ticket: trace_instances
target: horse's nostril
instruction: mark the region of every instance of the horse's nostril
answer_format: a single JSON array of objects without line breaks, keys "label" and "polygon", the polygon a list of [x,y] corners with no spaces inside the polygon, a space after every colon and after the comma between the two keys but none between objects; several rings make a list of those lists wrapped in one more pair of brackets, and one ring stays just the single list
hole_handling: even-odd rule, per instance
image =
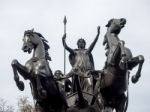
[{"label": "horse's nostril", "polygon": [[25,44],[22,48],[22,50],[28,49],[27,48],[27,46]]},{"label": "horse's nostril", "polygon": [[125,24],[126,23],[126,19],[122,18],[120,19],[121,23]]},{"label": "horse's nostril", "polygon": [[124,21],[126,19],[122,18],[121,17],[120,21]]}]

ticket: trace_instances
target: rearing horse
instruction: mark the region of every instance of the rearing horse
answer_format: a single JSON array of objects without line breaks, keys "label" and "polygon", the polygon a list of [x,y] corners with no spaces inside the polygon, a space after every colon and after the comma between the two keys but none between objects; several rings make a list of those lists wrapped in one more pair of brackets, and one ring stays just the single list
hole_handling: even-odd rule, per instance
[{"label": "rearing horse", "polygon": [[19,79],[18,73],[26,80],[30,80],[30,84],[32,92],[33,97],[36,101],[36,108],[38,112],[64,112],[67,106],[67,104],[64,97],[63,96],[60,92],[56,83],[53,77],[52,71],[51,70],[49,66],[48,60],[52,60],[51,59],[48,53],[49,46],[47,43],[48,41],[39,33],[35,32],[32,30],[28,30],[24,32],[23,43],[24,41],[22,49],[25,52],[31,53],[33,49],[33,54],[32,58],[27,61],[25,65],[25,66],[20,64],[17,60],[13,60],[11,64],[13,69],[14,75],[14,79],[19,89],[19,90],[23,91],[24,89],[24,83],[21,81]]},{"label": "rearing horse", "polygon": [[[107,59],[105,65],[105,66],[102,71],[100,71],[101,74],[99,78],[95,87],[95,95],[99,95],[98,94],[99,91],[101,93],[103,98],[104,98],[104,107],[109,107],[113,110],[114,108],[116,111],[117,112],[126,112],[128,103],[128,96],[125,95],[125,92],[128,91],[129,70],[132,70],[135,66],[139,65],[136,75],[132,76],[132,82],[135,83],[137,82],[141,75],[141,72],[142,66],[144,62],[144,57],[141,55],[134,57],[133,57],[131,52],[130,49],[129,49],[124,46],[125,42],[120,40],[118,37],[118,35],[126,23],[126,19],[122,18],[120,19],[111,19],[106,26],[107,27],[107,31],[105,36],[104,38],[103,45],[106,45],[106,53]],[[94,103],[94,102],[95,101],[91,102]]]}]

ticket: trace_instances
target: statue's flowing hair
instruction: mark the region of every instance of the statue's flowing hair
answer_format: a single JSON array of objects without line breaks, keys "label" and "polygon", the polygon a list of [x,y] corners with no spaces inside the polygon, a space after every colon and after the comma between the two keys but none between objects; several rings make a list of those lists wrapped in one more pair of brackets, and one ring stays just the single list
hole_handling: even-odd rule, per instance
[{"label": "statue's flowing hair", "polygon": [[49,56],[49,52],[48,51],[50,48],[49,44],[48,46],[48,42],[43,36],[43,35],[37,32],[35,32],[32,30],[28,30],[24,32],[24,37],[26,35],[30,35],[35,36],[32,34],[34,34],[38,35],[39,39],[40,37],[42,41],[45,49],[45,56],[46,60],[47,60],[51,61],[51,57]]}]

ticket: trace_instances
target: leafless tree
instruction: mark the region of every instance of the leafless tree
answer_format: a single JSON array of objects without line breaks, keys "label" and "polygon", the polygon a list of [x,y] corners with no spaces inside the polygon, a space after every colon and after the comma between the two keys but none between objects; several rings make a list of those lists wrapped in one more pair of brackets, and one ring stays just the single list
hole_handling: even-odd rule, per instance
[{"label": "leafless tree", "polygon": [[21,112],[35,112],[34,106],[32,105],[28,99],[28,97],[24,96],[20,97],[19,96],[18,105],[18,111]]},{"label": "leafless tree", "polygon": [[14,112],[14,110],[13,106],[8,104],[7,101],[2,98],[0,98],[0,112]]}]

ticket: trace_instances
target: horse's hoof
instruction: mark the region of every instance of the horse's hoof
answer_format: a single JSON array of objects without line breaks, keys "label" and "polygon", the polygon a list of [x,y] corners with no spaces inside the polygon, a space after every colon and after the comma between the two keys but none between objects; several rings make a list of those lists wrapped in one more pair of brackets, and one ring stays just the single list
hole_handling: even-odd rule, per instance
[{"label": "horse's hoof", "polygon": [[17,88],[18,87],[20,91],[23,91],[25,86],[24,87],[24,83],[21,81],[20,80],[17,84]]},{"label": "horse's hoof", "polygon": [[14,66],[18,64],[18,62],[15,58],[11,63],[12,66]]},{"label": "horse's hoof", "polygon": [[131,81],[132,79],[132,83],[136,83],[137,82],[139,78],[134,75],[133,77],[132,75]]},{"label": "horse's hoof", "polygon": [[142,63],[144,63],[144,59],[145,60],[143,55],[139,55],[139,61]]}]

